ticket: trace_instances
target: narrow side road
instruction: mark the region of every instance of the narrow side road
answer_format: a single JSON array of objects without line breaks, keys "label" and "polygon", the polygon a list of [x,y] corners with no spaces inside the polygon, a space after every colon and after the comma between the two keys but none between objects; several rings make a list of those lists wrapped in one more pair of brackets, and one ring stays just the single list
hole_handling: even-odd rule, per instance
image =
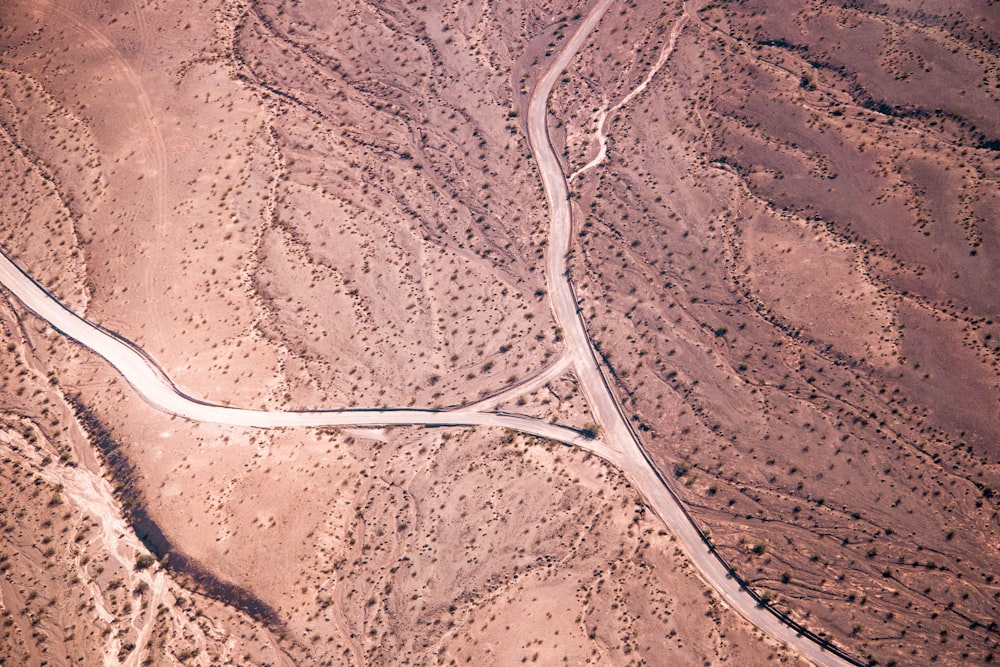
[{"label": "narrow side road", "polygon": [[165,412],[196,421],[255,428],[412,425],[443,426],[489,426],[509,428],[532,435],[586,448],[602,456],[603,442],[585,439],[576,429],[523,416],[477,410],[469,408],[450,410],[381,408],[303,411],[272,411],[249,409],[206,403],[181,392],[150,357],[136,345],[123,337],[89,322],[68,309],[18,266],[4,251],[0,248],[0,282],[25,306],[58,331],[95,352],[109,362],[149,404]]}]

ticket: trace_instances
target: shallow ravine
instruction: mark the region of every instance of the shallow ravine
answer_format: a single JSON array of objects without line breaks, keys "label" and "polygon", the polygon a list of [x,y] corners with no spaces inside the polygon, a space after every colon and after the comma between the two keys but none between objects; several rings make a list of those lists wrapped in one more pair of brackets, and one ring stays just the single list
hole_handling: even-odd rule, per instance
[{"label": "shallow ravine", "polygon": [[[91,603],[94,616],[110,630],[104,633],[103,665],[136,667],[159,655],[163,659],[163,645],[154,648],[153,641],[158,623],[168,623],[170,637],[184,637],[190,664],[213,665],[213,659],[233,659],[240,648],[225,626],[209,616],[180,609],[178,601],[193,594],[182,587],[151,555],[125,520],[110,483],[102,474],[71,463],[65,464],[52,461],[50,444],[40,440],[32,445],[11,430],[0,433],[0,453],[57,490],[61,503],[79,512],[74,529],[87,519],[95,530],[81,532],[67,531],[67,548],[72,557],[71,568],[92,596]],[[292,665],[266,629],[259,627],[254,631],[264,634],[281,664]],[[115,611],[115,590],[129,596],[125,617]],[[114,572],[118,577],[114,586],[102,586],[98,579],[100,572]]]}]

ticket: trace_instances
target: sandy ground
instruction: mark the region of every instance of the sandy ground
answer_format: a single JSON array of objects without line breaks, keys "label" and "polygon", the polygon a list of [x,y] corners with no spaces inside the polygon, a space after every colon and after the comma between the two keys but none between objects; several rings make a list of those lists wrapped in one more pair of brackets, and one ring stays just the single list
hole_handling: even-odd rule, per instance
[{"label": "sandy ground", "polygon": [[[891,10],[643,3],[613,8],[556,88],[550,125],[568,174],[606,156],[572,180],[576,243],[569,265],[589,325],[632,421],[725,554],[757,586],[809,625],[884,663],[983,661],[996,652],[997,444],[996,149],[995,22],[986,4],[972,3],[946,21],[944,7]],[[501,409],[582,425],[591,419],[573,376],[554,372],[520,397],[502,391],[553,363],[563,343],[549,310],[542,271],[547,210],[523,130],[528,91],[582,10],[564,3],[242,3],[36,3],[24,0],[0,9],[1,243],[67,304],[141,344],[191,395],[239,406],[275,409],[378,405],[456,405],[495,395]],[[4,304],[4,483],[11,493],[2,594],[10,660],[118,662],[397,664],[552,662],[719,664],[790,660],[711,598],[617,474],[579,452],[489,430],[267,431],[191,425],[150,410],[97,359]],[[210,592],[211,584],[133,564],[143,549],[115,519],[118,496],[147,509],[178,553],[277,612],[277,627],[180,586]],[[87,407],[129,464],[130,477],[106,483],[69,399]]]}]

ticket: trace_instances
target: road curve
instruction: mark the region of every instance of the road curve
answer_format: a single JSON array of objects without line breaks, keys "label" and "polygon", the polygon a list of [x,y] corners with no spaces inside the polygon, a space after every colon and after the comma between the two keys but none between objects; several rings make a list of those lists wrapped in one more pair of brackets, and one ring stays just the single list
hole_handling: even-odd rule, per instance
[{"label": "road curve", "polygon": [[191,397],[180,391],[153,360],[135,344],[115,333],[89,322],[67,308],[17,265],[6,252],[0,249],[0,281],[23,305],[60,332],[93,351],[108,361],[149,404],[165,412],[196,421],[253,428],[412,425],[441,426],[488,426],[508,428],[532,435],[582,447],[603,456],[607,453],[602,442],[588,439],[572,428],[522,416],[467,409],[448,410],[416,409],[356,409],[301,411],[270,411],[239,408],[208,403]]},{"label": "road curve", "polygon": [[758,601],[745,590],[708,546],[677,500],[657,474],[625,419],[600,369],[572,289],[566,267],[566,258],[570,248],[572,218],[566,178],[551,144],[546,123],[548,100],[554,85],[610,5],[613,0],[598,0],[553,63],[537,83],[530,99],[527,120],[529,140],[538,165],[551,212],[551,222],[547,261],[547,284],[557,324],[563,328],[567,351],[571,356],[583,392],[601,428],[608,447],[618,454],[619,466],[648,503],[680,541],[702,576],[733,609],[775,639],[786,644],[817,665],[825,667],[841,667],[852,664],[811,641],[784,623],[771,611],[758,605]]}]

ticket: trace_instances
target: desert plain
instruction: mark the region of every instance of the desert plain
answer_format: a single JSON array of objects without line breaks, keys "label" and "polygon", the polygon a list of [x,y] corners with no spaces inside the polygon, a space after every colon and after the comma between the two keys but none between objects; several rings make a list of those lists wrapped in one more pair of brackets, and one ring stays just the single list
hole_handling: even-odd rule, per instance
[{"label": "desert plain", "polygon": [[[546,125],[568,187],[573,232],[565,271],[610,390],[655,467],[720,554],[767,605],[840,647],[860,665],[989,664],[999,652],[1000,302],[1000,124],[997,11],[992,2],[633,2],[611,2],[552,88]],[[141,347],[183,394],[214,404],[269,411],[375,408],[481,409],[563,424],[597,440],[605,434],[571,363],[547,274],[551,213],[527,123],[532,93],[596,5],[559,2],[66,1],[12,0],[0,6],[0,247],[66,307]],[[795,648],[762,632],[707,584],[681,543],[617,466],[581,448],[497,427],[251,428],[186,420],[153,407],[102,357],[68,339],[5,289],[0,307],[0,503],[0,663],[52,665],[811,664]]]}]

